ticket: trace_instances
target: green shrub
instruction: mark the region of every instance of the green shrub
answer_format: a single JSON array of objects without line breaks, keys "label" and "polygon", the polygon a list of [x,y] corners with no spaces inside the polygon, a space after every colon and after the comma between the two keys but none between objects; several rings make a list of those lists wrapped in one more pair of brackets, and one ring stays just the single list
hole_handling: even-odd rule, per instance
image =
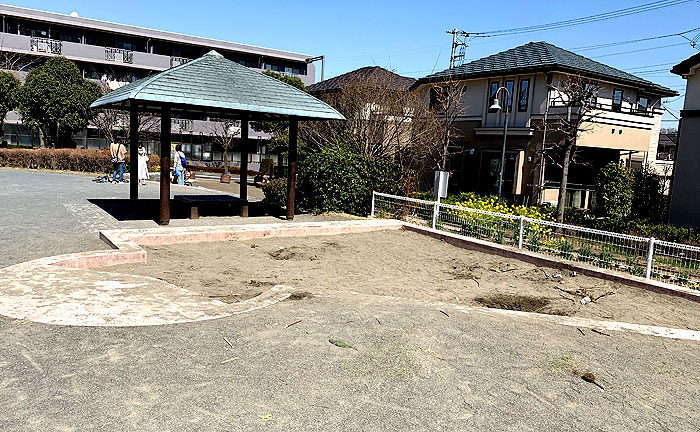
[{"label": "green shrub", "polygon": [[565,259],[572,260],[574,256],[573,253],[574,248],[572,243],[568,241],[564,238],[561,238],[557,245],[557,249],[561,257]]},{"label": "green shrub", "polygon": [[274,160],[269,158],[268,158],[261,160],[260,171],[263,175],[265,175],[271,178],[274,174]]},{"label": "green shrub", "polygon": [[632,188],[633,180],[632,173],[625,167],[615,162],[610,162],[600,170],[597,180],[596,190],[597,188],[596,202],[597,212],[603,216],[615,218],[623,218],[628,216],[631,212],[633,191]]},{"label": "green shrub", "polygon": [[598,256],[598,266],[602,268],[612,268],[613,264],[613,255],[612,251],[604,247],[600,252]]},{"label": "green shrub", "polygon": [[578,249],[578,260],[584,262],[590,262],[594,261],[594,258],[593,253],[591,247],[587,246],[583,246]]},{"label": "green shrub", "polygon": [[80,149],[0,149],[0,167],[10,167],[40,169],[63,170],[83,172],[104,173],[112,170],[111,158],[108,151],[104,151]]},{"label": "green shrub", "polygon": [[299,204],[301,208],[317,212],[342,212],[364,216],[370,213],[372,191],[396,194],[400,193],[404,170],[387,158],[360,156],[340,146],[325,148],[317,152],[309,154],[299,164],[298,188]]},{"label": "green shrub", "polygon": [[641,168],[634,171],[634,178],[633,195],[631,211],[635,218],[644,219],[656,222],[660,222],[665,220],[667,212],[667,198],[664,194],[665,186],[665,180],[656,174],[655,170],[647,165],[643,165]]},{"label": "green shrub", "polygon": [[287,206],[287,198],[288,194],[287,185],[287,180],[283,178],[277,178],[263,184],[262,188],[264,195],[263,203],[284,208]]}]

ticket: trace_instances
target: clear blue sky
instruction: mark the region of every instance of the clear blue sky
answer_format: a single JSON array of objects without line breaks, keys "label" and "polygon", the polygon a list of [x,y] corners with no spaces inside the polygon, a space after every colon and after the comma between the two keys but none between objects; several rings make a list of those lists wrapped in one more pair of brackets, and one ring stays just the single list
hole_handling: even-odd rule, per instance
[{"label": "clear blue sky", "polygon": [[[73,10],[85,17],[316,55],[326,55],[326,79],[363,66],[376,64],[407,76],[420,77],[448,67],[451,38],[445,31],[454,28],[476,32],[541,24],[607,12],[646,3],[650,0],[531,1],[505,0],[497,2],[475,1],[352,1],[348,2],[300,0],[296,2],[185,0],[156,1],[34,0],[8,2],[13,5],[68,14]],[[680,32],[700,26],[700,2],[696,1],[668,8],[575,27],[521,35],[474,39],[467,51],[467,59],[475,59],[532,41],[544,40],[567,49],[643,38]],[[684,93],[684,80],[666,71],[674,64],[698,52],[679,36],[580,52],[584,55]],[[682,107],[683,97],[669,99],[670,112],[663,117],[670,121]],[[675,122],[665,121],[664,126],[675,126]],[[320,63],[315,77],[320,80]],[[692,39],[698,32],[686,34]]]}]

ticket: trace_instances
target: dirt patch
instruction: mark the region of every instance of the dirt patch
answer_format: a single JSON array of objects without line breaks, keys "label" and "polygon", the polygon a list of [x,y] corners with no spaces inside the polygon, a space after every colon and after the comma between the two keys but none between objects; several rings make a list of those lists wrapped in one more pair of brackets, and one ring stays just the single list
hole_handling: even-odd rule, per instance
[{"label": "dirt patch", "polygon": [[475,306],[486,306],[508,309],[692,329],[700,329],[700,304],[685,299],[652,292],[555,268],[539,267],[532,264],[491,254],[458,248],[441,241],[412,232],[400,231],[382,231],[369,233],[291,238],[264,238],[255,240],[188,244],[186,249],[179,245],[148,248],[148,263],[114,266],[111,271],[159,277],[173,284],[206,296],[221,296],[226,301],[245,300],[277,284],[289,285],[304,293],[321,294],[342,291]]},{"label": "dirt patch", "polygon": [[311,298],[314,296],[310,293],[305,291],[300,291],[302,292],[293,292],[288,298],[288,300],[299,301],[297,300],[302,300],[307,298]]},{"label": "dirt patch", "polygon": [[529,312],[539,312],[544,308],[549,305],[550,301],[548,299],[536,297],[516,295],[510,295],[497,294],[486,297],[477,297],[473,300],[484,306],[491,308]]}]

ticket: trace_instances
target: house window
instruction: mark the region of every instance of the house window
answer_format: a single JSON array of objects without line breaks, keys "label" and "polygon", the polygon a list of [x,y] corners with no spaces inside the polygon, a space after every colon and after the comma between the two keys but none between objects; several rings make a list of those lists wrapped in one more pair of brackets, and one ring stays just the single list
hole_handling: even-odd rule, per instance
[{"label": "house window", "polygon": [[496,81],[490,83],[489,98],[487,102],[487,106],[491,106],[491,105],[496,97],[497,92],[499,87],[499,83],[500,82]]},{"label": "house window", "polygon": [[513,95],[514,87],[514,82],[513,80],[509,80],[505,82],[505,87],[507,90],[507,94],[504,96],[505,102],[504,106],[506,106],[509,108],[509,112],[512,108],[512,101],[514,94]]},{"label": "house window", "polygon": [[618,89],[614,89],[613,93],[612,104],[612,111],[616,111],[617,112],[621,111],[621,108],[623,96],[623,91]]},{"label": "house window", "polygon": [[529,87],[529,79],[522,79],[520,82],[520,87],[518,97],[518,110],[521,112],[526,112],[528,109]]},{"label": "house window", "polygon": [[648,97],[643,96],[639,96],[638,101],[638,111],[644,113],[648,112],[649,105],[649,101]]}]

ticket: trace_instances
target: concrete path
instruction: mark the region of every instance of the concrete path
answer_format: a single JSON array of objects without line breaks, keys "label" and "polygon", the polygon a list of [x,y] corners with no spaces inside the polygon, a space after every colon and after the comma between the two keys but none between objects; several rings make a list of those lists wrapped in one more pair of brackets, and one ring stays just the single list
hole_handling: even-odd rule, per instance
[{"label": "concrete path", "polygon": [[[151,213],[145,212],[120,219],[109,212],[129,198],[129,184],[92,183],[93,175],[74,174],[32,170],[4,169],[0,171],[0,200],[2,204],[0,215],[0,268],[38,258],[54,255],[99,249],[104,246],[97,236],[98,230],[158,227],[153,218],[157,213],[157,206]],[[203,217],[197,220],[190,220],[183,217],[175,217],[171,222],[171,226],[195,226],[284,222],[284,220],[274,217],[253,217],[245,219],[238,217]],[[143,206],[154,205],[159,195],[158,183],[149,182],[139,188],[140,197],[144,199]],[[171,194],[233,194],[228,192],[175,185],[171,185]],[[334,218],[319,218],[300,214],[294,221],[329,220]]]}]

